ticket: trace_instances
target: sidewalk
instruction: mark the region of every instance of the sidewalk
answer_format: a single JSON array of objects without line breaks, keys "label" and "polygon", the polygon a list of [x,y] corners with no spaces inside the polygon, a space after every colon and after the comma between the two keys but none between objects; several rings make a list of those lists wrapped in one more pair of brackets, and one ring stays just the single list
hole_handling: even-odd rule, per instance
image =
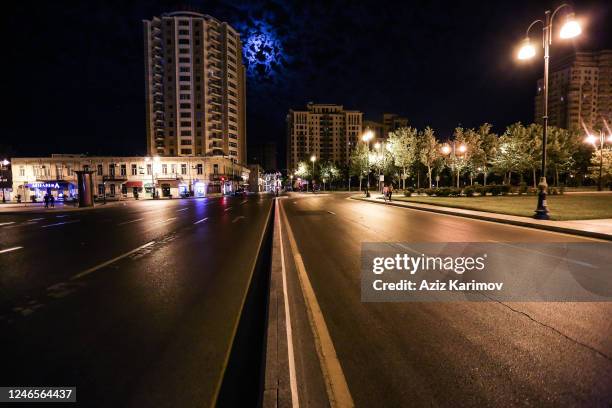
[{"label": "sidewalk", "polygon": [[536,220],[531,218],[525,217],[448,207],[410,202],[399,201],[385,202],[381,196],[366,198],[361,195],[357,196],[352,196],[351,199],[366,201],[378,204],[395,206],[450,215],[508,224],[551,231],[583,236],[607,240],[612,240],[612,219],[579,220],[571,221]]}]

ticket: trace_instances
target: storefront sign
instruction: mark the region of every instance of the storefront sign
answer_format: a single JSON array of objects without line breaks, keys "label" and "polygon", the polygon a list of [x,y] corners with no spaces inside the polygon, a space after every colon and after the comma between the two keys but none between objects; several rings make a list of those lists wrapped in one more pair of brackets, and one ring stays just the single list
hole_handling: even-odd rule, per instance
[{"label": "storefront sign", "polygon": [[55,182],[36,182],[34,183],[26,184],[26,187],[32,189],[49,189],[47,188],[54,189],[59,189],[60,187],[59,183]]}]

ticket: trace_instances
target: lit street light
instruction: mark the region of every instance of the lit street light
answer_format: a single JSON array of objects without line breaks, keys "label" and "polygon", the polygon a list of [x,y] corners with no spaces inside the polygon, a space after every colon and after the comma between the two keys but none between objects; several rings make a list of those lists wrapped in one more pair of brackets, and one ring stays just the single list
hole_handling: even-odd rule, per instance
[{"label": "lit street light", "polygon": [[[10,163],[11,162],[7,159],[3,159],[2,162],[0,162],[2,166],[0,168],[2,171],[7,170],[8,166]],[[4,186],[2,188],[2,203],[6,203],[6,194]],[[0,180],[1,183],[3,181],[1,180]]]},{"label": "lit street light", "polygon": [[313,155],[310,158],[311,163],[312,161],[312,176],[311,180],[312,186],[312,192],[315,193],[314,183],[315,171],[315,167],[316,157],[317,156]]},{"label": "lit street light", "polygon": [[456,165],[456,161],[466,154],[468,147],[462,143],[458,146],[456,141],[452,141],[450,146],[447,142],[441,148],[441,153],[446,156],[449,156],[451,160],[451,170],[455,171],[456,168],[457,185],[458,189],[460,187],[459,172],[459,166]]},{"label": "lit street light", "polygon": [[[543,26],[544,68],[543,91],[543,127],[542,150],[541,175],[539,186],[538,202],[534,217],[537,219],[549,219],[549,212],[546,203],[547,186],[546,175],[546,153],[548,129],[548,95],[549,73],[549,50],[552,43],[552,28],[554,18],[558,11],[565,7],[571,7],[566,4],[562,4],[552,12],[549,10],[545,11],[545,20],[534,20],[527,29],[526,36],[518,53],[518,59],[523,60],[529,59],[535,56],[535,48],[531,44],[529,38],[529,30],[536,24],[540,22]],[[568,13],[566,17],[566,21],[560,31],[560,38],[565,39],[573,38],[581,34],[581,27],[574,17],[574,13]]]},{"label": "lit street light", "polygon": [[605,124],[608,129],[609,135],[605,138],[604,133],[601,129],[599,132],[599,137],[592,134],[589,134],[585,139],[585,143],[593,145],[595,149],[599,151],[600,160],[599,165],[598,191],[602,191],[603,189],[602,181],[603,165],[603,150],[606,143],[612,143],[612,133],[609,129],[604,119]]},{"label": "lit street light", "polygon": [[145,163],[149,163],[152,161],[151,166],[152,187],[152,197],[153,199],[157,198],[155,182],[155,165],[161,162],[159,161],[161,160],[159,156],[154,156],[152,160],[151,158],[152,157],[146,156],[145,159]]},{"label": "lit street light", "polygon": [[374,133],[370,130],[367,130],[362,136],[361,140],[367,144],[368,151],[367,162],[367,175],[366,190],[365,195],[366,197],[370,197],[369,188],[369,181],[370,165],[370,161],[369,154],[370,146],[369,144],[373,137],[374,137]]}]

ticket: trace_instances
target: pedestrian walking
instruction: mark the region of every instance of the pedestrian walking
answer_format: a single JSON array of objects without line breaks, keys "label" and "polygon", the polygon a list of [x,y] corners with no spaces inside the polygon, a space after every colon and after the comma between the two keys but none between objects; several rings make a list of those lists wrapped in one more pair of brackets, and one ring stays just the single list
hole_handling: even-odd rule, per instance
[{"label": "pedestrian walking", "polygon": [[383,197],[384,201],[388,201],[387,200],[389,189],[387,185],[386,184],[383,188]]},{"label": "pedestrian walking", "polygon": [[44,207],[47,208],[49,207],[49,197],[48,193],[46,194],[45,194],[43,199],[44,201]]},{"label": "pedestrian walking", "polygon": [[390,184],[388,190],[388,198],[390,202],[392,199],[393,190],[393,186],[394,185]]},{"label": "pedestrian walking", "polygon": [[51,207],[54,208],[55,200],[55,198],[51,193],[50,198]]}]

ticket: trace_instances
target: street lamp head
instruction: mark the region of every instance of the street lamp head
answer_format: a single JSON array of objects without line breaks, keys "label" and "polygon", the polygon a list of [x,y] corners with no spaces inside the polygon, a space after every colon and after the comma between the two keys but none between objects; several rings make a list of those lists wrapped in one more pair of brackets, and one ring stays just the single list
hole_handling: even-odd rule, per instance
[{"label": "street lamp head", "polygon": [[374,145],[375,149],[380,149],[381,145],[379,142],[376,142]]},{"label": "street lamp head", "polygon": [[461,144],[458,149],[460,153],[465,153],[467,150],[467,146],[465,144]]},{"label": "street lamp head", "polygon": [[441,153],[445,155],[446,155],[450,154],[451,150],[450,146],[448,144],[444,144],[441,148]]},{"label": "street lamp head", "polygon": [[521,60],[526,60],[531,58],[534,57],[536,52],[528,37],[526,37],[523,41],[518,53],[518,59]]},{"label": "street lamp head", "polygon": [[566,18],[566,22],[562,27],[560,31],[560,38],[564,39],[568,39],[576,37],[581,34],[582,30],[580,24],[576,21],[574,13],[569,13]]},{"label": "street lamp head", "polygon": [[585,143],[586,143],[590,144],[595,145],[597,141],[597,137],[591,134],[585,138]]},{"label": "street lamp head", "polygon": [[317,156],[313,155],[310,157],[310,161],[312,162],[315,162],[316,161],[316,157]]},{"label": "street lamp head", "polygon": [[367,142],[369,142],[374,136],[373,132],[371,130],[367,130],[362,136],[362,141]]},{"label": "street lamp head", "polygon": [[6,159],[5,158],[2,162],[2,163],[4,166],[8,166],[10,163],[10,161]]}]

